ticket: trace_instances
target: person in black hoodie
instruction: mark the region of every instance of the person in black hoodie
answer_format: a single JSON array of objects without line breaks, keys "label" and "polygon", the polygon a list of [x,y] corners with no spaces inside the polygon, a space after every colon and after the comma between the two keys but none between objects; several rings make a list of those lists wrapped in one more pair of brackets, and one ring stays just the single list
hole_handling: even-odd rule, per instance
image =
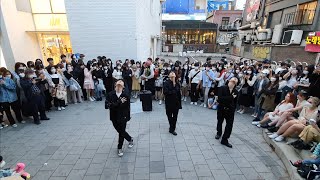
[{"label": "person in black hoodie", "polygon": [[92,74],[95,86],[95,97],[97,101],[102,101],[103,88],[102,89],[101,86],[104,87],[102,78],[103,80],[104,73],[103,69],[99,67],[100,66],[95,63],[92,65],[94,70],[93,69]]},{"label": "person in black hoodie", "polygon": [[129,65],[125,63],[124,65],[123,63],[122,70],[122,77],[124,81],[126,89],[125,87],[125,90],[128,92],[126,92],[130,97],[132,90],[132,70],[127,66]]},{"label": "person in black hoodie", "polygon": [[106,91],[106,95],[110,93],[113,89],[113,78],[112,74],[114,70],[113,69],[112,63],[111,59],[108,59],[106,63],[105,65],[104,63],[104,69],[103,80]]},{"label": "person in black hoodie", "polygon": [[165,96],[165,101],[166,115],[167,115],[170,126],[169,131],[172,134],[176,136],[178,134],[175,132],[177,119],[178,117],[179,109],[182,109],[181,102],[181,98],[180,85],[177,81],[176,79],[176,75],[174,71],[171,71],[168,76],[169,78],[168,80],[164,82],[163,88],[163,92]]},{"label": "person in black hoodie", "polygon": [[110,119],[112,122],[114,127],[119,134],[118,151],[118,155],[119,157],[123,156],[122,146],[125,138],[129,143],[128,147],[131,148],[133,147],[133,139],[126,131],[126,127],[127,123],[130,119],[130,99],[128,95],[124,92],[124,84],[123,80],[118,80],[115,84],[115,90],[109,93],[106,99],[105,106],[106,109],[110,109]]},{"label": "person in black hoodie", "polygon": [[222,134],[222,126],[224,119],[226,120],[226,124],[224,133],[222,137],[221,144],[222,144],[230,148],[232,148],[232,146],[228,141],[232,131],[234,119],[234,115],[236,107],[238,92],[236,89],[236,87],[238,83],[238,79],[234,77],[229,80],[229,81],[227,86],[223,86],[219,88],[218,93],[218,100],[219,106],[218,104],[217,119],[217,133],[215,139],[220,139],[220,138]]}]

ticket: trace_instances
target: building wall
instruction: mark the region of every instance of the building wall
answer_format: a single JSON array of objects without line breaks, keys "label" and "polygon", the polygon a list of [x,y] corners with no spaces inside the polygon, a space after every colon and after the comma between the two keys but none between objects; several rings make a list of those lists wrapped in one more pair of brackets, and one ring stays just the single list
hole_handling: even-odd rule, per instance
[{"label": "building wall", "polygon": [[[154,39],[151,37],[156,37],[156,36],[160,37],[161,33],[161,5],[159,0],[137,0],[136,9],[136,22],[137,26],[136,26],[137,48],[137,57],[134,57],[137,60],[143,61],[147,59],[149,57],[154,58],[158,54],[156,50],[154,50]],[[160,51],[160,45],[159,47],[160,41],[155,40],[156,46]],[[128,57],[128,58],[132,58],[133,57]]]},{"label": "building wall", "polygon": [[25,62],[32,60],[42,57],[37,39],[36,34],[28,33],[26,31],[35,31],[32,15],[33,14],[20,11],[17,10],[16,5],[16,1],[0,1],[0,10],[1,15],[0,20],[1,26],[0,41],[3,52],[3,56],[6,64],[9,69],[13,69],[15,62]]},{"label": "building wall", "polygon": [[72,45],[73,49],[75,53],[82,53],[86,55],[86,59],[90,59],[95,58],[100,55],[104,55],[111,58],[113,60],[130,58],[135,59],[144,59],[152,55],[151,50],[152,46],[151,41],[151,35],[160,35],[160,14],[161,10],[160,1],[156,0],[134,0],[130,1],[126,0],[89,0],[69,0],[65,2]]},{"label": "building wall", "polygon": [[215,23],[219,25],[221,24],[222,18],[223,17],[230,17],[230,18],[229,22],[233,22],[234,21],[238,18],[241,18],[242,16],[242,10],[218,10],[214,12],[213,13],[213,17],[209,18],[208,21],[208,22]]},{"label": "building wall", "polygon": [[73,50],[76,53],[81,53],[85,54],[87,60],[94,58],[100,55],[104,55],[113,59],[137,58],[136,20],[136,1],[118,0],[89,0],[91,1],[83,0],[67,0],[65,4]]}]

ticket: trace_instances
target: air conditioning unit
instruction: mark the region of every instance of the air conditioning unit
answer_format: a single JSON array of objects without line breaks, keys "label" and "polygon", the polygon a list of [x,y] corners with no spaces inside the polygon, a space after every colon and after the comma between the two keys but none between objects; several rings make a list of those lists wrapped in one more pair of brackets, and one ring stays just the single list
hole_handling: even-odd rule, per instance
[{"label": "air conditioning unit", "polygon": [[303,31],[304,30],[287,30],[289,31],[285,31],[282,39],[282,44],[300,44],[302,39]]},{"label": "air conditioning unit", "polygon": [[275,25],[273,32],[271,43],[276,44],[281,44],[281,40],[283,32],[283,25],[281,24],[277,24],[279,25]]}]

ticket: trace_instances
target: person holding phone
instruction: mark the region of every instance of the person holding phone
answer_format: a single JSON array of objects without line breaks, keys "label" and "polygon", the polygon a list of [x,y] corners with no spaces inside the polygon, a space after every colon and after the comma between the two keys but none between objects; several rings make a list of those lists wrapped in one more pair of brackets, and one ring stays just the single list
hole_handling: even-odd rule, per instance
[{"label": "person holding phone", "polygon": [[128,147],[131,148],[133,147],[133,139],[126,131],[126,127],[127,123],[130,119],[130,97],[124,91],[124,81],[122,80],[117,80],[115,84],[115,90],[109,93],[106,99],[105,106],[105,108],[110,110],[110,120],[111,120],[116,131],[119,133],[118,150],[117,152],[119,157],[123,157],[123,152],[122,148],[124,140],[125,138],[129,143]]}]

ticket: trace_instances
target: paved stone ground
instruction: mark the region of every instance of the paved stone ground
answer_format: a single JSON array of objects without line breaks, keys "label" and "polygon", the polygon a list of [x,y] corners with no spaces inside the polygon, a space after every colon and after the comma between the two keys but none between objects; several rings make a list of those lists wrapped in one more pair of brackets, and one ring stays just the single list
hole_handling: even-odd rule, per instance
[{"label": "paved stone ground", "polygon": [[236,114],[235,119],[234,130],[230,140],[234,147],[230,149],[221,145],[219,141],[215,140],[216,112],[184,103],[183,108],[180,112],[177,128],[178,137],[168,133],[168,123],[164,111],[164,107],[154,103],[152,112],[134,114],[127,127],[128,131],[135,139],[135,145],[133,149],[128,149],[126,141],[123,158],[119,158],[116,153],[117,139],[116,132],[108,118],[109,114],[104,108],[104,102],[94,102],[68,106],[66,111],[49,113],[50,121],[43,122],[40,126],[33,125],[31,122],[16,128],[6,128],[0,131],[1,135],[0,139],[1,155],[7,160],[7,165],[12,166],[18,162],[26,162],[28,172],[33,176],[32,180],[62,180],[67,179],[82,180],[105,180],[120,179],[124,180],[137,179],[152,179],[156,180],[167,179],[214,179],[219,180],[232,179],[236,180],[247,179],[290,179],[281,161],[263,139],[261,134],[261,130],[251,125],[251,116]]}]

